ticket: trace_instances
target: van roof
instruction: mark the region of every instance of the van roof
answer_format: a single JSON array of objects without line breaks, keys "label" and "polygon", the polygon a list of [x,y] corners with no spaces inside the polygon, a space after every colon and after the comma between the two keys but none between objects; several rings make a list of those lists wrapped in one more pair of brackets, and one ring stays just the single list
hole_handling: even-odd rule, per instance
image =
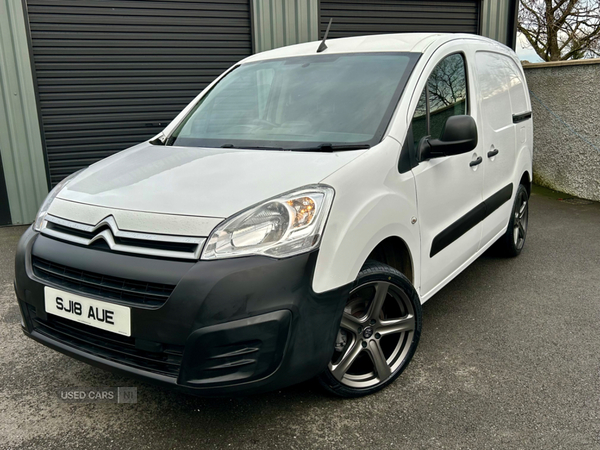
[{"label": "van roof", "polygon": [[[343,53],[376,52],[413,52],[422,53],[432,44],[436,43],[441,44],[452,39],[474,39],[492,44],[502,45],[490,39],[472,34],[434,33],[403,33],[399,34],[385,34],[331,39],[327,39],[327,50],[322,54]],[[320,41],[311,42],[287,46],[259,53],[246,58],[241,62],[250,62],[270,59],[311,55],[315,54]]]}]

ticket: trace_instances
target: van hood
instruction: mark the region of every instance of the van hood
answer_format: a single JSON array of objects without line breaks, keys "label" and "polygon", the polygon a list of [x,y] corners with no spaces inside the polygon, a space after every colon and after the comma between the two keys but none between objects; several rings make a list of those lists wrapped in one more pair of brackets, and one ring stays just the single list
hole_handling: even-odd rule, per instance
[{"label": "van hood", "polygon": [[79,174],[59,193],[58,198],[70,201],[110,208],[166,214],[226,218],[247,207],[290,190],[319,182],[366,151],[364,150],[337,152],[332,153],[258,150],[220,149],[161,146],[143,143],[98,162]]}]

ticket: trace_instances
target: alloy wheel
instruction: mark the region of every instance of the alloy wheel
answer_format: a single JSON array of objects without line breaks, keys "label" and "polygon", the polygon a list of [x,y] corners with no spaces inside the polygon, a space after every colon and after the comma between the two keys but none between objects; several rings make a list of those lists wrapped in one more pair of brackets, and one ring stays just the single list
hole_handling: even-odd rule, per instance
[{"label": "alloy wheel", "polygon": [[513,234],[515,247],[519,250],[523,248],[525,240],[527,230],[528,220],[528,200],[527,196],[524,192],[520,192],[517,204],[518,205],[514,213],[514,225]]},{"label": "alloy wheel", "polygon": [[405,292],[394,284],[383,281],[376,281],[360,285],[351,292],[343,314],[334,355],[329,365],[330,373],[341,383],[352,388],[367,388],[384,382],[389,379],[405,360],[410,349],[416,325],[414,308]]}]

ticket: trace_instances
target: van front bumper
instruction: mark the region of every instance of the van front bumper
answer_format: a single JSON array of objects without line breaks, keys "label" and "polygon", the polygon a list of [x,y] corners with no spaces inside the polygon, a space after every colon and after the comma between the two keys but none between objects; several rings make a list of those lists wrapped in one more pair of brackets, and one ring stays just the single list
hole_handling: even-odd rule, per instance
[{"label": "van front bumper", "polygon": [[[310,379],[325,369],[332,355],[344,305],[350,289],[350,285],[320,294],[313,292],[311,286],[318,251],[280,260],[259,256],[212,261],[185,262],[132,256],[69,244],[40,235],[30,228],[22,237],[17,250],[15,274],[15,289],[23,319],[23,330],[26,335],[51,348],[95,366],[155,382],[189,393],[205,396],[223,396],[262,392],[277,389]],[[44,286],[48,286],[99,300],[125,305],[131,308],[131,337],[121,336],[47,314],[44,305]],[[143,287],[144,283],[171,286],[172,291],[164,303],[156,306],[115,298],[119,286]],[[108,286],[109,297],[102,294],[104,287]]]}]

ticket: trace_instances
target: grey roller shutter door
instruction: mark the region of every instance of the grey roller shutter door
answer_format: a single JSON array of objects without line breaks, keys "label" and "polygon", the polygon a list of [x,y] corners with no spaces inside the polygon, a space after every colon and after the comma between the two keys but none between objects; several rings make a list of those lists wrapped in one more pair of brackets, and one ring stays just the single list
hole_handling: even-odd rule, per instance
[{"label": "grey roller shutter door", "polygon": [[427,0],[417,1],[389,0],[366,1],[350,0],[329,0],[320,2],[320,36],[322,37],[330,18],[334,20],[329,34],[331,38],[388,33],[419,32],[443,32],[478,33],[480,0],[446,1],[431,1]]},{"label": "grey roller shutter door", "polygon": [[98,160],[149,138],[158,133],[194,96],[223,71],[252,52],[249,0],[120,1],[116,0],[26,0],[27,4],[34,67],[51,182],[55,184],[67,175]]}]

